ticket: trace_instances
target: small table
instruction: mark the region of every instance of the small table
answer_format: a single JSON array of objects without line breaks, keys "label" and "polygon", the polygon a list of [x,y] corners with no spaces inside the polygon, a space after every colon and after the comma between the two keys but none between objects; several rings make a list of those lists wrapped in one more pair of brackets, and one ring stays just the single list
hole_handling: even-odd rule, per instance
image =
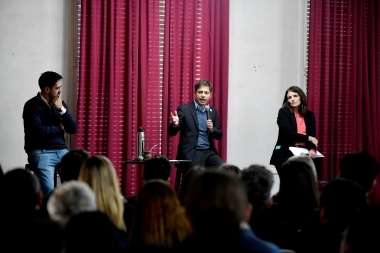
[{"label": "small table", "polygon": [[[174,187],[177,193],[178,193],[180,188],[181,178],[182,171],[177,167],[176,178],[175,183],[175,187]],[[122,164],[144,164],[146,160],[141,160],[141,161],[134,159],[132,160],[128,160],[122,161]],[[189,163],[189,165],[192,160],[169,160],[170,165],[171,164],[174,164]],[[125,180],[122,180],[122,184],[123,182]],[[125,178],[123,175],[123,179]],[[124,187],[123,188],[124,190]]]}]

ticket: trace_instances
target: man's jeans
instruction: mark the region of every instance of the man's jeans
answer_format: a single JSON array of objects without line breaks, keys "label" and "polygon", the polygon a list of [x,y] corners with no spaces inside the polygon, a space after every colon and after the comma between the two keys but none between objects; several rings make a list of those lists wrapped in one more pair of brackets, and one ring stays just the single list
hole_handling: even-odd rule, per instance
[{"label": "man's jeans", "polygon": [[28,161],[30,168],[35,174],[38,178],[40,182],[42,192],[45,199],[48,198],[51,192],[54,188],[54,174],[56,166],[60,164],[61,158],[69,151],[66,149],[58,149],[54,150],[35,150],[31,152],[28,156]]}]

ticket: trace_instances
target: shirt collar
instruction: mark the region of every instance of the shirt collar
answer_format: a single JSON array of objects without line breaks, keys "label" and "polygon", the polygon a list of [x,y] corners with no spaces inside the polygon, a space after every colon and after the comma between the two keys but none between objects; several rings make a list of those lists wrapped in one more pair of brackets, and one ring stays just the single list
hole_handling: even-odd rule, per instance
[{"label": "shirt collar", "polygon": [[39,91],[38,95],[39,94],[43,102],[44,101],[50,108],[50,106],[47,101],[41,94]]},{"label": "shirt collar", "polygon": [[197,103],[195,99],[194,102],[196,111],[197,110],[204,112],[205,110],[205,108],[201,108]]}]

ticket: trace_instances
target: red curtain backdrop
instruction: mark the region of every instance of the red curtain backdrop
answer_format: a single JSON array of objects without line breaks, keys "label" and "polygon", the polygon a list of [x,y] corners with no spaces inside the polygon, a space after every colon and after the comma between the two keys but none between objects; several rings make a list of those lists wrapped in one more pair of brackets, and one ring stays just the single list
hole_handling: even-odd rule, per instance
[{"label": "red curtain backdrop", "polygon": [[[140,126],[144,126],[146,150],[153,147],[152,153],[165,155],[174,160],[179,137],[170,138],[167,134],[170,112],[175,110],[178,105],[193,100],[194,84],[200,78],[210,80],[214,86],[213,98],[210,103],[218,108],[222,127],[225,134],[222,140],[216,143],[222,157],[226,159],[227,106],[228,84],[228,48],[229,0],[169,0],[163,1],[81,0],[80,60],[79,65],[78,114],[77,118],[79,127],[76,137],[76,147],[86,149],[92,154],[100,154],[109,157],[116,169],[121,180],[121,189],[127,197],[136,194],[141,184],[141,165],[122,163],[137,157],[137,131]],[[176,171],[174,167],[170,182],[174,185]]]},{"label": "red curtain backdrop", "polygon": [[[221,141],[215,141],[216,146],[223,160],[226,160],[226,146],[228,95],[228,84],[229,12],[229,0],[213,1],[199,1],[195,0],[191,1],[166,0],[165,11],[165,30],[163,74],[163,100],[168,102],[163,104],[163,111],[167,113],[164,117],[169,118],[171,112],[175,111],[178,105],[190,102],[194,99],[194,86],[198,79],[208,79],[214,85],[213,94],[210,103],[218,109],[221,126],[224,136]],[[166,131],[163,134],[163,140],[167,140],[164,150],[172,157],[176,155],[179,136],[169,137]],[[163,121],[163,129],[167,129],[170,120]],[[173,171],[172,177],[173,183],[175,178]]]},{"label": "red curtain backdrop", "polygon": [[[339,161],[345,153],[361,150],[365,150],[373,155],[380,161],[380,75],[380,3],[376,0],[311,0],[310,17],[309,61],[308,72],[308,98],[309,108],[316,113],[317,121],[317,137],[319,141],[319,149],[324,155],[322,169],[322,179],[329,180],[339,175]],[[375,191],[374,196],[380,196],[379,188]]]}]

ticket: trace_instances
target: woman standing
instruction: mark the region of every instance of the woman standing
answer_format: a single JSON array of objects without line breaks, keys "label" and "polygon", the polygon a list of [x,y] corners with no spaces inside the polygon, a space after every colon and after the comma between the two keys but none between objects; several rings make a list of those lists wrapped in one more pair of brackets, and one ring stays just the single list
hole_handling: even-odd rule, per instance
[{"label": "woman standing", "polygon": [[282,164],[290,157],[294,155],[289,149],[289,147],[305,147],[309,152],[309,157],[314,158],[316,157],[316,148],[319,141],[315,138],[316,134],[316,122],[314,113],[308,110],[306,96],[302,89],[296,86],[292,86],[286,90],[283,101],[282,108],[279,109],[277,120],[278,128],[279,126],[278,138],[270,160],[270,164],[275,166],[279,176]]}]

